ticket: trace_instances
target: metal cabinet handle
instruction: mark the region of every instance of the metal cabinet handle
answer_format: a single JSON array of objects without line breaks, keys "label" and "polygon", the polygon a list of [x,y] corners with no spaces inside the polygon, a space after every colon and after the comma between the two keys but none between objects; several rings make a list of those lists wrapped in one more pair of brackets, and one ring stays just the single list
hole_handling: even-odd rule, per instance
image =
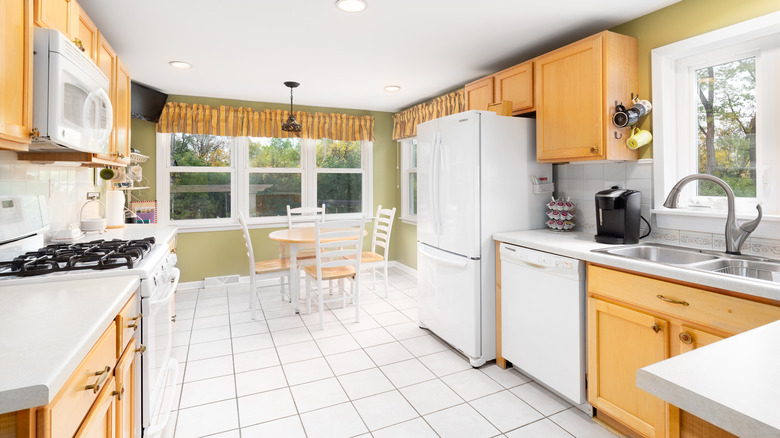
[{"label": "metal cabinet handle", "polygon": [[136,317],[129,320],[134,321],[132,324],[128,324],[127,327],[128,328],[132,328],[134,331],[137,330],[139,321],[142,317],[142,315],[140,312],[139,315]]},{"label": "metal cabinet handle", "polygon": [[135,349],[135,352],[139,352],[140,354],[144,354],[147,348],[145,345],[142,344],[138,347],[140,348]]},{"label": "metal cabinet handle", "polygon": [[691,344],[692,343],[693,339],[692,335],[688,332],[682,332],[679,334],[679,338],[683,343],[687,344]]},{"label": "metal cabinet handle", "polygon": [[93,389],[93,393],[97,393],[100,389],[103,384],[108,379],[110,370],[111,370],[110,366],[107,366],[102,370],[94,373],[95,376],[100,376],[95,384],[85,386],[85,390]]},{"label": "metal cabinet handle", "polygon": [[673,304],[679,304],[684,306],[688,306],[690,304],[689,303],[685,301],[681,301],[669,298],[667,298],[662,295],[657,295],[657,298],[662,300],[663,301]]},{"label": "metal cabinet handle", "polygon": [[655,321],[652,327],[651,327],[655,333],[659,333],[662,329],[662,327],[656,322]]}]

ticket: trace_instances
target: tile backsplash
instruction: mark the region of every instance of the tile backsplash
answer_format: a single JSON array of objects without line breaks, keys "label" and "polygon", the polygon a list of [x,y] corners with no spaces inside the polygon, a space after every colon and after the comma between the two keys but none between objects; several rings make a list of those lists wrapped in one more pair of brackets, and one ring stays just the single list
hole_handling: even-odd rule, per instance
[{"label": "tile backsplash", "polygon": [[[90,191],[102,191],[101,180],[97,177],[98,185],[94,185],[94,172],[93,168],[36,164],[24,161],[18,161],[15,152],[5,151],[0,151],[0,195],[16,195],[20,194],[43,195],[47,197],[50,220],[50,232],[67,228],[69,224],[78,227],[81,210],[86,201],[86,193]],[[95,217],[103,213],[95,203],[95,207],[89,206],[84,211],[85,217]]]},{"label": "tile backsplash", "polygon": [[[594,197],[596,192],[617,184],[620,188],[625,188],[642,191],[641,209],[643,217],[651,223],[652,229],[650,236],[643,240],[695,248],[725,251],[725,239],[723,233],[708,233],[697,231],[695,219],[691,219],[691,225],[685,229],[661,229],[657,227],[654,215],[650,213],[653,204],[652,181],[652,159],[642,159],[635,162],[584,163],[557,164],[553,166],[556,197],[570,198],[577,206],[575,222],[579,231],[596,233],[596,213]],[[742,248],[743,252],[775,258],[780,257],[780,239],[772,239],[751,237]],[[646,233],[646,225],[642,222],[640,233]]]}]

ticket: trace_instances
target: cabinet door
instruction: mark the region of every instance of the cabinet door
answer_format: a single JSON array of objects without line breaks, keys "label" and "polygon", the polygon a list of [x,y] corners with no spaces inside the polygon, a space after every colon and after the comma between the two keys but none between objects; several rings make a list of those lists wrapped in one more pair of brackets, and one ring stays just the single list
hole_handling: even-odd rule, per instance
[{"label": "cabinet door", "polygon": [[488,105],[493,102],[494,96],[494,76],[490,76],[470,83],[465,86],[465,102],[467,110],[487,110]]},{"label": "cabinet door", "polygon": [[593,37],[536,58],[535,63],[537,134],[537,159],[549,161],[575,159],[603,159],[602,137],[601,132],[605,122],[603,108],[602,37]]},{"label": "cabinet door", "polygon": [[137,436],[140,431],[136,430],[136,423],[140,424],[140,412],[136,411],[138,395],[135,390],[139,381],[138,366],[139,366],[137,348],[137,338],[134,337],[118,362],[116,368],[116,400],[117,404],[116,413],[116,434],[117,438],[132,438]]},{"label": "cabinet door", "polygon": [[[672,437],[689,438],[735,438],[738,437],[696,416],[674,406],[670,406],[670,424]],[[671,342],[679,342],[679,350],[681,354],[713,343],[725,338],[705,331],[682,325],[677,335],[677,339]]]},{"label": "cabinet door", "polygon": [[73,436],[76,438],[111,438],[115,437],[115,423],[116,413],[115,414],[116,403],[115,391],[116,385],[113,376],[106,384],[95,403],[88,413],[76,434]]},{"label": "cabinet door", "polygon": [[97,62],[97,49],[98,33],[97,28],[83,9],[73,0],[74,15],[76,16],[76,23],[74,31],[74,38],[78,38],[82,43],[85,52],[93,61]]},{"label": "cabinet door", "polygon": [[515,66],[495,74],[495,95],[494,102],[507,101],[511,101],[513,114],[532,110],[534,106],[533,73],[533,62],[529,61]]},{"label": "cabinet door", "polygon": [[124,65],[117,58],[117,66],[115,86],[115,103],[114,107],[115,119],[114,131],[115,131],[116,144],[115,151],[117,160],[124,163],[129,163],[131,134],[130,130],[131,118],[131,79],[129,73]]},{"label": "cabinet door", "polygon": [[108,93],[113,107],[113,129],[109,139],[109,153],[106,155],[98,154],[98,157],[105,159],[114,159],[116,156],[116,145],[117,135],[116,137],[117,108],[116,95],[117,59],[115,51],[111,47],[106,40],[102,32],[98,31],[97,54],[97,64],[101,71],[109,78],[110,89]]},{"label": "cabinet door", "polygon": [[74,18],[72,4],[72,0],[35,0],[35,26],[55,29],[63,33],[71,39],[74,32]]},{"label": "cabinet door", "polygon": [[665,402],[636,387],[636,371],[640,368],[660,361],[668,357],[668,321],[618,305],[590,297],[588,303],[588,402],[601,411],[633,429],[645,437],[662,437],[665,433]]},{"label": "cabinet door", "polygon": [[3,0],[0,4],[0,59],[0,149],[25,150],[30,142],[30,134],[32,119],[32,6],[30,0]]}]

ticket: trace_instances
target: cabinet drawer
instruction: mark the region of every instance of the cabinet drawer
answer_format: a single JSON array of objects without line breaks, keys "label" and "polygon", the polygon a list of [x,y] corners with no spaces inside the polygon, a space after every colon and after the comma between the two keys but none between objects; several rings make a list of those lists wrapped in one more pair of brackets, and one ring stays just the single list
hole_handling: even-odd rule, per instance
[{"label": "cabinet drawer", "polygon": [[660,280],[589,265],[587,274],[588,293],[630,304],[655,312],[721,330],[727,333],[736,334],[780,319],[780,307],[764,304],[700,289],[693,287],[675,284]]},{"label": "cabinet drawer", "polygon": [[140,333],[141,315],[140,306],[138,297],[134,295],[123,308],[116,318],[117,330],[117,345],[116,358],[120,357],[133,336],[136,332]]},{"label": "cabinet drawer", "polygon": [[39,410],[38,426],[44,429],[42,436],[48,436],[53,438],[64,437],[72,437],[79,427],[83,419],[95,401],[102,388],[111,380],[116,359],[116,348],[117,334],[116,325],[112,323],[93,347],[66,382],[61,390],[55,397],[53,402]]}]

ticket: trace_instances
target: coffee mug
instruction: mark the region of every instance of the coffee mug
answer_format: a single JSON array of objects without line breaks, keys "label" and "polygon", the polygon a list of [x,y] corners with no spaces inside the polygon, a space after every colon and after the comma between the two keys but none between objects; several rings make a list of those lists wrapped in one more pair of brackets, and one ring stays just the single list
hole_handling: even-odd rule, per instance
[{"label": "coffee mug", "polygon": [[636,128],[632,129],[632,135],[627,139],[626,144],[628,148],[634,150],[646,145],[652,141],[652,135],[649,131]]}]

